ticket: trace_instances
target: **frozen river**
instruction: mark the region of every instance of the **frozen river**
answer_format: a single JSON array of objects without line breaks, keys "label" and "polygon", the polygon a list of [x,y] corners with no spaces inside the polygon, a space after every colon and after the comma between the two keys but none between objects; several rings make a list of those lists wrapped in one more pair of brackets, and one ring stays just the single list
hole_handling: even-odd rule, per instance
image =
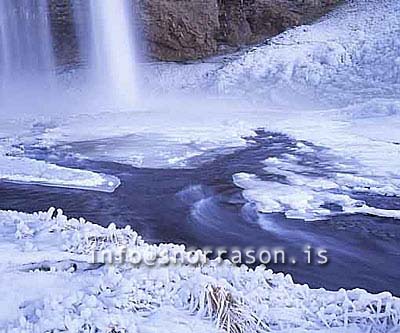
[{"label": "frozen river", "polygon": [[[10,209],[27,212],[46,210],[50,206],[62,207],[68,216],[83,217],[94,222],[107,226],[112,222],[121,227],[129,225],[148,241],[157,243],[172,242],[197,247],[214,246],[226,246],[284,248],[288,256],[297,257],[297,264],[270,264],[273,270],[292,274],[295,281],[308,284],[312,287],[323,287],[334,290],[342,288],[350,289],[360,287],[372,292],[390,291],[396,295],[400,295],[399,283],[400,271],[400,225],[396,219],[360,214],[342,214],[340,206],[331,209],[331,216],[306,222],[300,219],[288,219],[283,213],[259,214],[255,205],[251,205],[243,197],[241,189],[233,184],[232,175],[241,172],[257,175],[264,181],[282,181],[281,176],[263,170],[263,161],[268,158],[278,158],[292,153],[301,159],[303,164],[313,169],[313,177],[324,176],[324,166],[331,162],[321,153],[298,151],[299,142],[281,134],[259,131],[258,135],[247,140],[247,146],[234,152],[214,153],[212,160],[194,159],[189,162],[194,167],[185,169],[139,168],[111,162],[98,162],[78,160],[59,148],[52,150],[27,150],[27,155],[49,160],[60,165],[90,170],[116,176],[122,181],[120,186],[113,194],[72,189],[26,185],[0,184],[0,209]],[[400,209],[400,198],[373,194],[353,192],[352,196],[373,206],[388,209]],[[327,249],[329,260],[327,265],[307,265],[301,256],[305,245]],[[75,144],[74,149],[82,149],[86,143]],[[297,175],[306,175],[311,173],[302,171]],[[101,142],[90,142],[91,147]],[[312,145],[304,141],[302,145]]]}]

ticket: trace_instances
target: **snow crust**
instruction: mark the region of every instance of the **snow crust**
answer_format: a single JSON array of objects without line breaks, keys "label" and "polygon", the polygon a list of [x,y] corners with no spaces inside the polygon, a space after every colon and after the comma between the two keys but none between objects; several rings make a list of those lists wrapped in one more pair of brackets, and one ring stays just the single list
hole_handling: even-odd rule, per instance
[{"label": "snow crust", "polygon": [[[219,332],[222,325],[221,318],[228,313],[234,324],[241,326],[244,332],[264,332],[268,331],[285,332],[397,332],[400,324],[400,300],[387,292],[372,296],[363,290],[330,292],[322,289],[314,290],[305,285],[295,285],[289,275],[276,274],[262,266],[253,271],[244,266],[236,267],[228,262],[209,261],[203,256],[204,261],[199,265],[179,264],[168,266],[161,263],[150,267],[127,264],[106,265],[93,261],[93,250],[117,250],[122,246],[150,255],[162,250],[172,254],[178,252],[184,256],[189,255],[183,246],[170,244],[150,245],[145,243],[138,234],[129,228],[117,229],[112,223],[107,229],[81,219],[69,219],[59,210],[51,209],[47,212],[28,214],[0,210],[1,241],[0,250],[0,287],[1,299],[0,330],[6,332],[40,332],[59,331],[82,332],[177,332]],[[214,296],[229,303],[220,313],[213,310],[216,303],[210,302]]]},{"label": "snow crust", "polygon": [[365,101],[378,94],[390,96],[398,92],[400,80],[399,49],[399,18],[398,13],[400,5],[396,0],[356,0],[346,2],[315,24],[293,28],[268,41],[267,45],[254,48],[238,59],[229,63],[217,72],[216,78],[222,88],[235,90],[236,93],[247,89],[258,89],[266,97],[269,89],[282,88],[284,83],[287,89],[305,91],[316,88],[314,97],[325,102],[328,97],[335,105]]},{"label": "snow crust", "polygon": [[215,73],[216,84],[223,91],[248,97],[256,96],[270,104],[281,106],[284,117],[280,118],[273,112],[265,111],[273,116],[267,127],[332,149],[340,156],[353,156],[359,163],[368,167],[371,174],[387,174],[397,177],[400,172],[398,160],[400,147],[399,111],[400,81],[399,2],[389,0],[377,1],[371,0],[363,1],[347,1],[336,10],[316,24],[298,27],[275,37],[264,46],[257,47],[229,63]]}]

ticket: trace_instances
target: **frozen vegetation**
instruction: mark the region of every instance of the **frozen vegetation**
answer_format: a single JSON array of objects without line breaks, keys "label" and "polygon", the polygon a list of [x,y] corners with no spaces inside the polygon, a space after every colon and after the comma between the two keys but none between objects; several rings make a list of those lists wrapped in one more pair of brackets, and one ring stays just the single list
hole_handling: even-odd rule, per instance
[{"label": "frozen vegetation", "polygon": [[244,266],[238,267],[227,262],[209,261],[199,252],[203,264],[193,265],[179,261],[175,264],[166,265],[161,262],[150,266],[128,263],[111,265],[94,260],[94,252],[109,250],[116,254],[124,247],[133,249],[144,258],[162,257],[162,253],[168,253],[168,257],[177,258],[176,253],[180,253],[182,258],[189,258],[190,254],[181,246],[170,244],[151,245],[144,242],[137,233],[129,228],[117,229],[112,223],[107,229],[81,219],[69,219],[60,211],[52,208],[47,212],[28,214],[0,210],[1,244],[0,268],[1,274],[0,294],[1,298],[0,329],[6,332],[148,332],[269,332],[339,332],[343,333],[386,332],[398,332],[400,321],[400,300],[386,292],[374,296],[362,290],[330,292],[322,289],[314,290],[305,285],[295,285],[289,275],[276,274],[262,266],[252,270]]}]

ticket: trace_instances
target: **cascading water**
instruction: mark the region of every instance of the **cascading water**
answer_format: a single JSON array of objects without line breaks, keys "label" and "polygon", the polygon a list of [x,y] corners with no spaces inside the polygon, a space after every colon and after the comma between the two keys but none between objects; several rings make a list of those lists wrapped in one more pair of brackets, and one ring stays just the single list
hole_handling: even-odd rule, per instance
[{"label": "cascading water", "polygon": [[23,89],[29,84],[34,86],[51,84],[54,73],[54,61],[48,13],[48,4],[47,0],[0,0],[0,81],[3,89]]},{"label": "cascading water", "polygon": [[[12,108],[33,113],[34,109],[41,112],[53,112],[54,106],[60,109],[60,103],[67,111],[70,98],[77,100],[74,96],[68,95],[65,89],[57,89],[55,77],[56,62],[54,58],[54,54],[51,31],[49,7],[50,0],[0,0],[0,102],[3,110]],[[87,98],[91,102],[97,100],[96,105],[93,109],[101,106],[103,102],[109,105],[110,100],[113,105],[131,105],[135,101],[136,91],[136,83],[135,56],[132,19],[133,9],[131,0],[70,0],[69,4],[75,8],[76,31],[80,40],[81,55],[90,70],[90,86],[87,90]],[[91,93],[97,93],[92,98]],[[54,38],[61,38],[58,34]],[[9,116],[13,112],[8,111]]]},{"label": "cascading water", "polygon": [[90,6],[92,25],[92,30],[91,36],[92,42],[89,63],[92,70],[96,85],[99,85],[106,90],[108,96],[112,98],[118,102],[131,103],[135,101],[136,93],[136,85],[135,54],[133,36],[133,23],[131,18],[134,14],[129,11],[130,0],[90,0]]}]

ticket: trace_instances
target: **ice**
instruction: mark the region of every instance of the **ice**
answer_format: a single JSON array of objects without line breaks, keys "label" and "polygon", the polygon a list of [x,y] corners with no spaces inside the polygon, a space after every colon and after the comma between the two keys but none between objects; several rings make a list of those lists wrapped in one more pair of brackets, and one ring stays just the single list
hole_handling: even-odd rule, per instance
[{"label": "ice", "polygon": [[[82,158],[111,161],[141,167],[161,168],[166,167],[187,167],[186,161],[192,158],[216,150],[226,148],[240,148],[246,146],[246,141],[243,137],[253,135],[255,123],[240,122],[240,114],[232,115],[230,106],[227,107],[224,100],[204,100],[202,104],[195,100],[184,98],[180,100],[162,100],[156,105],[150,106],[146,109],[129,112],[125,110],[99,110],[99,114],[77,114],[68,118],[56,119],[49,123],[44,123],[46,130],[36,136],[41,147],[48,147],[57,146],[57,149],[67,149],[70,153],[75,154]],[[208,115],[215,110],[219,110],[212,118]]]},{"label": "ice", "polygon": [[[39,137],[41,144],[47,146],[88,141],[101,142],[102,148],[82,151],[82,145],[73,145],[71,152],[90,159],[114,161],[141,167],[186,167],[188,160],[219,149],[243,147],[246,143],[243,137],[254,134],[254,129],[262,127],[268,130],[286,133],[300,140],[306,140],[331,149],[339,158],[352,156],[357,167],[361,165],[362,173],[396,179],[400,173],[398,159],[400,152],[399,111],[398,44],[398,2],[387,1],[355,1],[341,5],[331,14],[312,25],[295,28],[274,38],[265,45],[231,57],[216,58],[204,63],[178,64],[151,64],[143,67],[144,83],[150,98],[139,103],[133,110],[115,110],[108,108],[73,110],[69,117],[55,118]],[[387,24],[381,25],[383,18]],[[114,149],[116,140],[118,148]]]},{"label": "ice", "polygon": [[[244,189],[243,194],[247,200],[256,203],[258,211],[265,213],[284,213],[287,218],[302,219],[307,221],[320,220],[341,214],[363,214],[400,219],[400,210],[394,210],[380,209],[368,206],[365,202],[352,198],[350,195],[331,192],[327,190],[324,184],[324,180],[312,179],[308,183],[306,178],[297,179],[294,175],[295,183],[283,184],[270,181],[262,181],[254,175],[244,173],[234,174],[233,178],[236,185]],[[335,204],[342,209],[333,211],[323,207]]]},{"label": "ice", "polygon": [[[400,138],[399,123],[399,103],[400,83],[398,55],[399,51],[399,3],[395,1],[353,1],[343,5],[316,24],[295,28],[272,39],[268,45],[255,48],[236,60],[229,63],[215,73],[216,84],[229,93],[252,97],[256,96],[268,104],[280,105],[285,116],[279,117],[267,110],[273,117],[268,126],[271,130],[281,131],[294,136],[333,149],[338,155],[353,156],[357,162],[366,166],[371,173],[399,175],[399,160],[400,148],[398,144]],[[388,23],[383,26],[382,20]]]},{"label": "ice", "polygon": [[[137,167],[166,168],[187,168],[190,160],[211,152],[222,152],[227,148],[234,149],[246,146],[245,138],[255,134],[254,130],[261,127],[276,132],[282,132],[300,140],[311,142],[315,145],[331,149],[332,160],[345,161],[343,170],[337,175],[320,175],[304,195],[319,195],[315,204],[320,201],[320,193],[330,193],[334,188],[320,189],[314,187],[337,186],[341,196],[355,191],[383,195],[398,195],[400,178],[400,137],[399,66],[398,17],[399,3],[395,1],[357,1],[341,5],[331,14],[312,25],[295,28],[274,38],[267,44],[231,57],[217,58],[203,63],[179,64],[151,64],[143,67],[145,85],[149,90],[149,98],[132,109],[113,109],[108,106],[91,108],[87,105],[69,109],[68,118],[65,114],[45,118],[39,121],[41,132],[27,122],[19,129],[15,122],[2,122],[3,137],[10,137],[12,132],[17,132],[17,142],[32,143],[41,147],[57,147],[83,158],[129,164]],[[274,184],[281,191],[283,185],[291,186],[295,192],[301,184],[312,181],[296,170],[288,170],[289,184]],[[295,161],[285,161],[293,166],[299,166]],[[331,194],[327,200],[339,201],[339,197],[334,199]],[[386,212],[374,211],[380,215]],[[387,24],[382,24],[383,17]]]},{"label": "ice", "polygon": [[[236,267],[227,262],[222,263],[206,260],[200,266],[180,263],[176,265],[134,266],[130,264],[98,265],[93,260],[93,250],[116,250],[122,245],[144,255],[164,250],[186,256],[185,247],[172,244],[149,245],[144,242],[137,233],[129,228],[118,229],[112,223],[107,229],[81,219],[68,219],[61,210],[51,209],[47,212],[28,214],[0,210],[1,244],[0,250],[1,292],[0,331],[12,332],[76,331],[88,329],[111,333],[115,331],[156,333],[161,331],[172,332],[220,332],[223,324],[220,319],[226,316],[244,332],[263,332],[267,330],[279,332],[382,332],[396,331],[400,323],[400,300],[389,293],[373,295],[361,290],[331,292],[323,289],[314,290],[305,285],[295,285],[289,275],[275,274],[263,267],[252,270],[244,266]],[[210,303],[212,297],[228,300],[231,305],[216,312],[217,303]]]},{"label": "ice", "polygon": [[[247,200],[256,204],[259,212],[266,213],[283,213],[288,218],[308,220],[319,220],[342,214],[363,214],[400,219],[400,210],[381,209],[367,205],[364,201],[354,198],[355,194],[364,193],[386,196],[400,196],[400,183],[389,179],[367,175],[360,176],[361,172],[354,169],[344,161],[340,164],[334,160],[330,160],[329,157],[315,151],[309,146],[307,150],[301,145],[279,158],[273,157],[266,159],[264,163],[263,173],[283,177],[281,181],[262,180],[255,175],[244,173],[233,174],[233,180],[235,184],[244,190],[243,195]],[[304,153],[309,159],[307,164],[302,159]],[[334,210],[330,209],[331,205],[336,205]]]},{"label": "ice", "polygon": [[119,178],[110,175],[102,174],[89,171],[63,167],[42,161],[35,160],[23,157],[3,156],[0,153],[0,181],[29,184],[34,184],[46,186],[51,186],[72,188],[108,192],[113,192],[120,184]]},{"label": "ice", "polygon": [[[354,95],[360,93],[359,98],[369,99],[369,92],[394,92],[398,89],[399,77],[398,53],[399,55],[398,28],[399,18],[397,14],[399,7],[399,3],[391,0],[381,1],[353,1],[345,4],[315,24],[307,26],[300,26],[271,39],[267,45],[252,49],[243,56],[229,63],[217,73],[216,78],[220,85],[228,89],[233,89],[236,93],[240,83],[240,88],[263,89],[264,97],[268,96],[268,89],[280,88],[284,89],[284,83],[287,89],[317,89],[317,93],[324,96],[313,96],[319,98],[336,97],[335,105],[344,103],[354,102]],[[381,25],[383,17],[388,24]],[[334,93],[341,94],[334,97]]]},{"label": "ice", "polygon": [[[259,210],[266,213],[277,212],[283,213],[288,217],[309,220],[326,218],[338,214],[366,214],[385,217],[399,218],[399,210],[373,208],[361,201],[354,199],[355,193],[386,196],[400,196],[400,126],[399,99],[400,93],[399,56],[399,1],[353,1],[345,4],[313,25],[297,27],[271,39],[265,46],[256,47],[230,62],[214,73],[215,83],[224,93],[257,99],[270,117],[265,127],[271,131],[282,132],[296,138],[330,150],[330,161],[337,170],[323,168],[319,171],[300,164],[296,159],[287,158],[266,161],[265,174],[273,174],[285,177],[283,182],[261,180],[259,175],[241,174],[234,175],[234,182],[244,189],[244,197],[257,204]],[[340,207],[339,211],[327,209],[330,203]],[[382,20],[388,23],[383,25]]]},{"label": "ice", "polygon": [[[86,141],[101,140],[102,148],[83,152],[77,144],[72,152],[91,159],[113,161],[141,167],[186,167],[188,160],[218,149],[243,147],[246,141],[241,138],[254,133],[254,129],[261,127],[285,133],[332,149],[339,155],[353,156],[356,163],[365,165],[372,174],[399,174],[398,158],[400,146],[399,120],[399,56],[398,19],[399,3],[395,1],[367,1],[357,0],[342,5],[315,24],[294,28],[270,40],[266,44],[235,55],[186,64],[154,63],[142,65],[142,88],[149,96],[130,108],[98,103],[96,96],[77,95],[69,104],[62,100],[54,107],[61,111],[44,122],[44,133],[35,133],[37,139],[43,146],[54,146]],[[29,140],[33,134],[19,133],[21,141]],[[112,142],[116,137],[120,142],[118,149],[114,149]],[[143,146],[131,139],[136,137],[140,141],[146,141]]]}]

